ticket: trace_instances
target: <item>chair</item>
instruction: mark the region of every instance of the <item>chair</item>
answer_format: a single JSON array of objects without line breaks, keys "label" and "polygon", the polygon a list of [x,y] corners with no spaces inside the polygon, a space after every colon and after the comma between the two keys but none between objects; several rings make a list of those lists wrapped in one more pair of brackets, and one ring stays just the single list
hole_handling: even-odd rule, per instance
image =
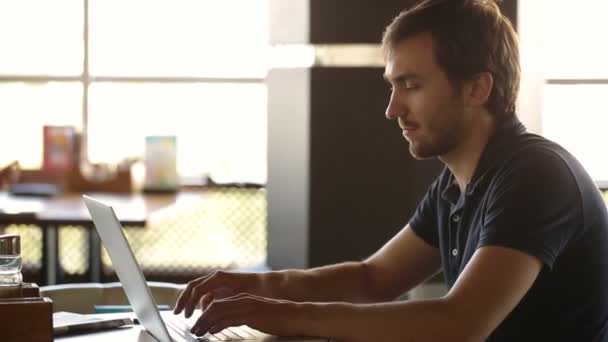
[{"label": "chair", "polygon": [[[94,305],[129,305],[122,285],[118,282],[111,283],[78,283],[43,286],[39,289],[41,297],[48,297],[53,300],[53,312],[64,311],[86,314],[95,313]],[[165,304],[172,308],[180,294],[187,285],[162,282],[148,282],[149,287],[155,300],[157,305]]]}]

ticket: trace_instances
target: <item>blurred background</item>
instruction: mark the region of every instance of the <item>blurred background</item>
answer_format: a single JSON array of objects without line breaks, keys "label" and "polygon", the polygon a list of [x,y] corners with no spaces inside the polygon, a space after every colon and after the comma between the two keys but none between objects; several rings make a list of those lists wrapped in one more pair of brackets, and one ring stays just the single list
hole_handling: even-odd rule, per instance
[{"label": "blurred background", "polygon": [[[115,279],[106,251],[92,252],[99,247],[89,224],[53,224],[39,220],[20,220],[25,214],[35,214],[69,194],[101,193],[118,198],[178,197],[182,193],[193,194],[196,200],[176,203],[145,212],[142,226],[125,226],[125,232],[148,279],[182,282],[216,269],[257,270],[313,266],[367,257],[402,227],[442,165],[435,161],[414,162],[395,125],[382,117],[389,93],[382,79],[383,62],[379,47],[382,30],[399,12],[417,1],[325,0],[0,0],[0,164],[18,175],[5,178],[0,201],[1,231],[21,234],[25,279],[40,284]],[[548,0],[528,1],[506,0],[500,5],[519,31],[522,69],[519,116],[529,130],[561,143],[578,157],[602,190],[608,183],[608,163],[605,156],[604,132],[608,123],[608,48],[604,42],[608,26],[602,15],[608,11],[608,3],[602,0]],[[50,193],[21,193],[16,184],[54,185]],[[159,150],[152,150],[151,140],[161,137],[171,141]],[[102,272],[91,279],[96,262]]]}]

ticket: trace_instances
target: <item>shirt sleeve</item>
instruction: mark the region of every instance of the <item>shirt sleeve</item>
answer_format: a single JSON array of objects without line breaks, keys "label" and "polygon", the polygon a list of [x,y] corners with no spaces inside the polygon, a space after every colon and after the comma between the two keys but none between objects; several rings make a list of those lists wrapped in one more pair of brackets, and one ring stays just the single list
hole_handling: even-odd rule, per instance
[{"label": "shirt sleeve", "polygon": [[498,173],[491,186],[478,247],[489,245],[496,245],[516,249],[538,258],[550,269],[573,235],[583,228],[582,203],[578,185],[567,163],[555,151],[534,149],[520,151],[504,170]]},{"label": "shirt sleeve", "polygon": [[438,248],[439,246],[438,228],[437,207],[437,203],[439,196],[438,192],[441,175],[432,183],[409,222],[409,224],[413,231],[421,238],[430,245]]}]

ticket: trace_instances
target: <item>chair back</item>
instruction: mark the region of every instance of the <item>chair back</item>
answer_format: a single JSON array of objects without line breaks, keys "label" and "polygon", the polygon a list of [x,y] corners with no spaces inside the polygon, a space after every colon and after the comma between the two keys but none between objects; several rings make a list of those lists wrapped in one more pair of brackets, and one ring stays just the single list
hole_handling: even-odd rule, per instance
[{"label": "chair back", "polygon": [[[78,283],[43,286],[39,289],[41,297],[48,297],[53,300],[53,312],[64,311],[86,314],[95,313],[95,305],[127,305],[129,304],[122,285],[118,282],[111,283]],[[147,282],[157,305],[167,305],[172,309],[178,297],[186,285],[162,282]]]}]

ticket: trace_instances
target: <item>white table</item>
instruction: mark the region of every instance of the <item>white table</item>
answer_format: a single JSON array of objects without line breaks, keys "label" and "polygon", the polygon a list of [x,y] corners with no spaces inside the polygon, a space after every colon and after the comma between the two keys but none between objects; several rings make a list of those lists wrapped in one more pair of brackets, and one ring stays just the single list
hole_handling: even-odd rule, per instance
[{"label": "white table", "polygon": [[[116,342],[127,342],[131,341],[144,342],[159,342],[145,331],[141,325],[130,325],[124,327],[85,334],[59,336],[54,339],[54,341],[67,342],[86,342],[84,341],[95,342],[107,341]],[[132,313],[114,313],[110,314],[95,314],[91,316],[114,317],[129,317],[133,318],[136,316]],[[329,340],[321,339],[303,338],[305,339],[289,339],[293,342],[317,342],[322,341],[333,342]],[[278,340],[277,337],[268,337],[263,340],[268,342]]]},{"label": "white table", "polygon": [[111,341],[116,342],[121,341],[129,342],[127,341],[148,342],[159,342],[151,336],[138,325],[135,326],[131,326],[88,334],[72,335],[68,336],[56,337],[53,341],[70,342],[86,342]]}]

